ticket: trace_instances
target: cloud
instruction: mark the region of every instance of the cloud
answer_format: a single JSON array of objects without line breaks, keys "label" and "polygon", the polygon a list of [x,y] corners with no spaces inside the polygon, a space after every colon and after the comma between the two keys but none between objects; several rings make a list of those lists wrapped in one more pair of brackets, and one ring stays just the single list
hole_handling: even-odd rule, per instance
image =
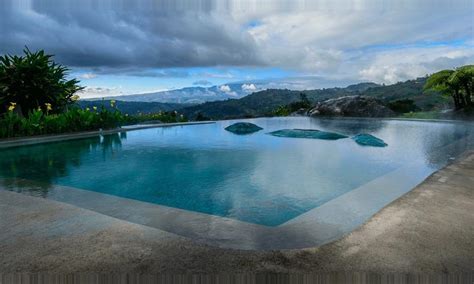
[{"label": "cloud", "polygon": [[229,85],[221,85],[220,87],[219,85],[219,90],[225,93],[230,96],[233,96],[238,97],[238,93],[234,91],[233,92]]},{"label": "cloud", "polygon": [[86,88],[78,92],[78,96],[79,95],[81,99],[96,98],[100,98],[112,96],[118,96],[123,95],[123,93],[120,87],[114,88],[94,87],[86,87]]},{"label": "cloud", "polygon": [[411,47],[393,50],[384,51],[378,53],[368,60],[368,66],[360,70],[359,73],[361,79],[371,81],[378,83],[394,83],[427,75],[435,71],[443,69],[451,69],[460,66],[474,63],[474,49],[467,50],[463,48],[451,47],[442,47],[425,48],[415,47]]},{"label": "cloud", "polygon": [[4,0],[0,14],[0,37],[2,41],[0,53],[20,53],[25,44],[31,49],[44,49],[54,54],[60,63],[75,67],[106,67],[119,68],[123,67],[158,68],[205,66],[213,66],[220,65],[237,66],[254,64],[260,62],[254,41],[248,32],[242,31],[240,26],[226,17],[214,11],[168,8],[155,1],[120,2],[110,6],[106,4],[96,7],[85,1],[62,1],[58,3],[54,1],[22,1]]},{"label": "cloud", "polygon": [[[426,1],[394,2],[380,1],[356,1],[342,9],[339,1],[334,1],[334,6],[327,2],[327,10],[323,4],[319,9],[297,9],[293,12],[284,12],[276,11],[269,13],[242,15],[240,17],[253,19],[260,17],[259,24],[249,29],[262,53],[263,61],[270,65],[299,71],[305,74],[330,78],[345,77],[362,80],[372,78],[388,83],[404,78],[408,75],[421,75],[421,71],[429,73],[438,70],[429,63],[435,59],[431,58],[416,59],[411,67],[415,67],[412,72],[408,72],[410,67],[405,68],[389,65],[385,69],[378,65],[379,59],[387,52],[391,53],[393,61],[406,61],[403,56],[415,59],[417,54],[440,52],[436,55],[441,58],[444,54],[437,47],[455,47],[461,52],[467,52],[474,49],[472,39],[474,6],[467,1],[460,1],[453,5],[440,1],[430,1],[430,5],[426,5]],[[474,57],[468,56],[467,61],[474,62]],[[368,75],[372,72],[377,74]]]},{"label": "cloud", "polygon": [[234,78],[234,75],[229,72],[221,73],[215,73],[203,72],[205,73],[197,74],[204,77],[212,78],[225,79],[230,79]]},{"label": "cloud", "polygon": [[91,73],[86,73],[78,75],[78,78],[83,79],[87,79],[85,80],[92,79],[93,79],[97,77],[97,74]]},{"label": "cloud", "polygon": [[241,89],[246,92],[252,92],[258,89],[257,88],[253,83],[249,83],[251,84],[242,84]]},{"label": "cloud", "polygon": [[189,76],[189,72],[182,70],[148,70],[144,69],[146,70],[138,70],[125,72],[123,71],[117,71],[122,75],[133,76],[138,77],[142,77],[163,78],[185,78]]},{"label": "cloud", "polygon": [[231,90],[230,86],[226,85],[221,85],[219,88],[220,91],[227,93],[231,92]]},{"label": "cloud", "polygon": [[193,82],[193,85],[201,85],[205,86],[212,85],[212,82],[205,80],[201,80]]},{"label": "cloud", "polygon": [[[4,0],[0,15],[0,53],[18,54],[25,45],[33,49],[43,49],[54,54],[59,62],[68,66],[93,70],[95,74],[119,74],[137,77],[180,78],[190,76],[180,67],[222,67],[228,70],[232,68],[269,67],[291,70],[301,75],[320,76],[331,80],[340,77],[356,80],[371,80],[388,83],[429,73],[448,66],[474,62],[473,50],[474,8],[470,0],[445,1],[441,0],[385,1],[362,0],[354,1],[293,1],[277,0],[265,5],[256,0],[245,1],[245,5],[235,0],[219,2],[210,0],[194,1],[155,1],[147,0],[110,2],[106,1],[75,0],[51,1]],[[235,78],[232,72],[198,74],[200,78]]]}]

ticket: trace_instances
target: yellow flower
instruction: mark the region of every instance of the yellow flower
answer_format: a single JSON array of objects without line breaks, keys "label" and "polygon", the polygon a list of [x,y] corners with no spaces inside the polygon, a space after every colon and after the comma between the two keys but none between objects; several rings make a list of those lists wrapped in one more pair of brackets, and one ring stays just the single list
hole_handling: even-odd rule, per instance
[{"label": "yellow flower", "polygon": [[115,100],[111,100],[110,103],[111,107],[114,107],[116,103],[116,101]]},{"label": "yellow flower", "polygon": [[86,111],[90,111],[90,110],[87,106]]},{"label": "yellow flower", "polygon": [[97,107],[95,106],[93,106],[93,110],[96,111],[97,109]]},{"label": "yellow flower", "polygon": [[52,107],[50,103],[45,103],[46,109],[47,111],[51,111],[52,109]]},{"label": "yellow flower", "polygon": [[10,111],[10,112],[14,110],[16,106],[16,103],[12,102],[10,102],[10,106],[8,107],[8,111]]},{"label": "yellow flower", "polygon": [[42,110],[40,106],[38,106],[37,110],[40,111]]},{"label": "yellow flower", "polygon": [[77,95],[73,95],[71,98],[72,101],[76,101],[79,100],[80,97]]}]

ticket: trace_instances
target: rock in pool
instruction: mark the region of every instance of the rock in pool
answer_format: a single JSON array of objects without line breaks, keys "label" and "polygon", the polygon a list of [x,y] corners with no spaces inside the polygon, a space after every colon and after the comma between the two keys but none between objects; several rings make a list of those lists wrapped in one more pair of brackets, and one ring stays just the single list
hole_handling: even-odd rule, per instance
[{"label": "rock in pool", "polygon": [[227,127],[224,129],[235,134],[241,135],[250,134],[262,130],[263,128],[251,123],[242,122],[238,122]]},{"label": "rock in pool", "polygon": [[299,138],[321,139],[326,140],[334,140],[346,138],[348,137],[346,136],[338,133],[328,132],[318,130],[310,129],[285,129],[281,130],[275,131],[268,134],[279,137],[298,138]]},{"label": "rock in pool", "polygon": [[357,143],[360,145],[364,146],[381,147],[385,147],[389,144],[387,144],[381,139],[369,134],[359,134],[351,138],[352,139]]}]

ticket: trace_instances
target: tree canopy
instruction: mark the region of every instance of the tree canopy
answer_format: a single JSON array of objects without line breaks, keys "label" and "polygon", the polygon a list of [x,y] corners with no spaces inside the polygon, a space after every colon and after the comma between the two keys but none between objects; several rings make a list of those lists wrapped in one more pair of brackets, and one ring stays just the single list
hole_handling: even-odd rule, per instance
[{"label": "tree canopy", "polygon": [[474,86],[474,65],[467,65],[451,70],[443,70],[435,73],[430,76],[425,84],[424,89],[427,90],[435,90],[452,97],[456,109],[460,109],[468,107],[473,107],[472,97]]}]

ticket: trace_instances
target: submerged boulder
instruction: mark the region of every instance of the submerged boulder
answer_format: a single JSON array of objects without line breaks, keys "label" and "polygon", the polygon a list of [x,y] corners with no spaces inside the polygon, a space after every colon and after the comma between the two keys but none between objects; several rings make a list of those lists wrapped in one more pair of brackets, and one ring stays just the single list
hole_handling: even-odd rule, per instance
[{"label": "submerged boulder", "polygon": [[393,116],[396,114],[381,101],[372,97],[364,96],[346,96],[320,102],[308,112],[309,116],[338,116],[361,117],[384,117]]},{"label": "submerged boulder", "polygon": [[351,138],[352,139],[357,143],[360,145],[364,146],[381,147],[385,147],[389,144],[387,144],[381,139],[369,134],[359,134]]},{"label": "submerged boulder", "polygon": [[299,138],[321,139],[326,140],[334,140],[346,138],[348,137],[346,136],[338,133],[328,132],[318,130],[310,129],[285,129],[281,130],[275,131],[268,134],[279,137],[298,138]]},{"label": "submerged boulder", "polygon": [[245,122],[238,122],[227,127],[224,129],[235,134],[241,135],[250,134],[261,130],[264,129],[254,124]]}]

